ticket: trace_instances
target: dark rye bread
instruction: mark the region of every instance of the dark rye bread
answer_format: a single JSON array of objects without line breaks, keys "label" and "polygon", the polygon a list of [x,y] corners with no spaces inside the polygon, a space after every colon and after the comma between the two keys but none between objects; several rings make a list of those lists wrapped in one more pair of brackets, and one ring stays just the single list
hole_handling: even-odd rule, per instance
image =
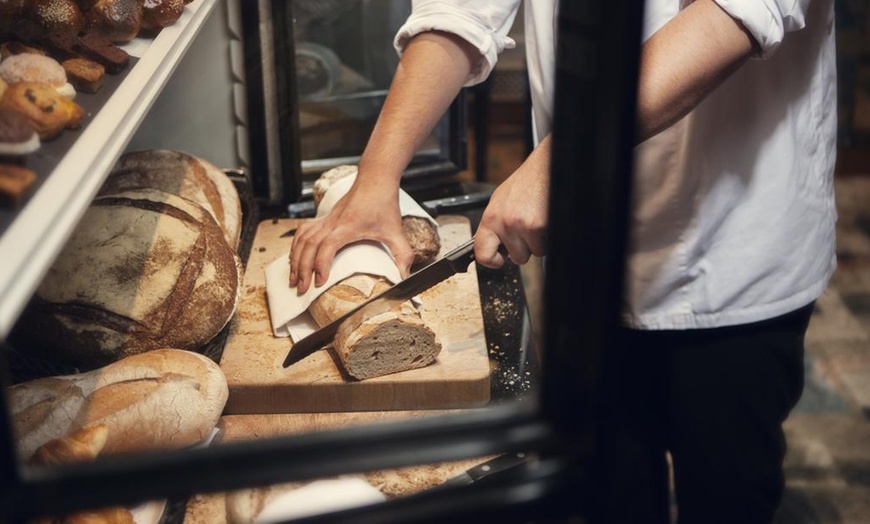
[{"label": "dark rye bread", "polygon": [[163,347],[198,350],[224,327],[235,311],[240,291],[240,263],[217,224],[203,208],[188,200],[159,190],[148,189],[130,191],[95,199],[37,291],[35,297],[16,326],[12,336],[13,344],[40,357],[91,369],[128,356]]}]

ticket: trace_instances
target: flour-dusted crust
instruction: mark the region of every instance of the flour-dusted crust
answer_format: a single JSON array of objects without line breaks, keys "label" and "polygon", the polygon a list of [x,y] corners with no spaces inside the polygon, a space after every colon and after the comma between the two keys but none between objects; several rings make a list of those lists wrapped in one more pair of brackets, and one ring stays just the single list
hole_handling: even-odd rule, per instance
[{"label": "flour-dusted crust", "polygon": [[209,437],[219,418],[228,396],[226,380],[219,366],[207,357],[195,353],[172,349],[159,349],[124,359],[99,369],[84,373],[40,379],[8,387],[7,395],[20,457],[27,461],[42,445],[85,428],[105,426],[108,431],[99,455],[178,448],[197,444]]},{"label": "flour-dusted crust", "polygon": [[238,249],[242,227],[242,213],[240,197],[232,181],[222,170],[212,163],[200,157],[196,157],[199,164],[203,167],[206,174],[216,189],[221,202],[223,217],[222,223],[229,243],[234,249]]},{"label": "flour-dusted crust", "polygon": [[437,229],[430,221],[420,217],[412,216],[404,216],[402,220],[403,233],[410,244],[414,252],[414,260],[412,264],[412,268],[420,268],[433,262],[436,260],[441,248],[440,237]]},{"label": "flour-dusted crust", "polygon": [[312,190],[312,195],[316,206],[318,207],[328,189],[337,181],[349,176],[355,176],[359,170],[356,165],[339,165],[321,174],[314,184]]},{"label": "flour-dusted crust", "polygon": [[162,347],[197,350],[219,333],[233,315],[239,299],[241,278],[238,257],[227,243],[220,228],[202,207],[186,199],[157,190],[141,189],[96,198],[38,289],[35,300],[27,309],[16,327],[14,338],[20,350],[38,352],[52,360],[65,361],[85,369],[92,369],[127,356]]},{"label": "flour-dusted crust", "polygon": [[217,222],[223,231],[228,243],[235,250],[239,244],[241,229],[241,207],[238,193],[229,178],[219,169],[212,164],[200,158],[181,151],[155,149],[130,152],[123,155],[113,168],[100,191],[99,195],[108,195],[131,189],[144,188],[158,189],[192,200],[207,210]]}]

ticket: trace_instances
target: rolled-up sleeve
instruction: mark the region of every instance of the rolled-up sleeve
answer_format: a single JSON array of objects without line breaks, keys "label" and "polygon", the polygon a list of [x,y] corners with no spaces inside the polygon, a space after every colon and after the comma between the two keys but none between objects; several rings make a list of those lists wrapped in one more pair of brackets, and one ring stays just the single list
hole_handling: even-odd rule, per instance
[{"label": "rolled-up sleeve", "polygon": [[759,58],[768,58],[773,54],[781,43],[786,33],[804,28],[806,24],[805,17],[809,4],[811,0],[714,0],[724,11],[737,20],[750,32],[760,47],[760,53]]},{"label": "rolled-up sleeve", "polygon": [[412,14],[395,35],[394,46],[400,55],[411,38],[422,32],[437,30],[454,34],[467,41],[479,51],[481,58],[474,66],[472,72],[465,85],[474,85],[486,79],[497,62],[498,56],[504,49],[514,48],[515,44],[514,40],[507,36],[518,9],[521,0],[413,0]]}]

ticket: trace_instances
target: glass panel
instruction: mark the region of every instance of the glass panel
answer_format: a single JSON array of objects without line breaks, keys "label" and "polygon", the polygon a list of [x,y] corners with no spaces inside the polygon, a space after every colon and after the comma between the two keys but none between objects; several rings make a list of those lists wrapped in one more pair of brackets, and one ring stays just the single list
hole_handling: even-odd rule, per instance
[{"label": "glass panel", "polygon": [[[362,152],[376,121],[398,63],[398,57],[392,43],[394,35],[410,14],[411,4],[410,0],[298,0],[293,3],[297,86],[299,94],[299,121],[302,170],[305,180],[311,181],[324,170],[342,163],[355,163]],[[444,161],[456,153],[449,150],[449,116],[445,116],[423,144],[414,160],[415,164]]]}]

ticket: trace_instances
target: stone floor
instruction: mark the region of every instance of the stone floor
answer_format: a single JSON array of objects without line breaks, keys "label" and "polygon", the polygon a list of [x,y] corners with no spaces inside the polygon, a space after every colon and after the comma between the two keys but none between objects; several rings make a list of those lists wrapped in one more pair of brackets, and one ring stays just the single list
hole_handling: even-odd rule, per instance
[{"label": "stone floor", "polygon": [[787,489],[776,524],[849,524],[870,523],[870,176],[839,176],[836,183],[839,214],[838,229],[838,268],[827,291],[820,297],[807,335],[806,386],[803,397],[784,426],[789,448],[785,462]]}]

